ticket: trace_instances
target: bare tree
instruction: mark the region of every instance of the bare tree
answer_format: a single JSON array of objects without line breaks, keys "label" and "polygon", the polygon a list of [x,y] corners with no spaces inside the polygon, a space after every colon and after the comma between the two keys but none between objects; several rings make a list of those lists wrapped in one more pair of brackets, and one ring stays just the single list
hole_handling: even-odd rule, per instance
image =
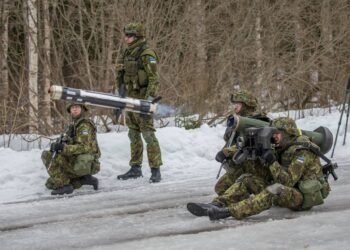
[{"label": "bare tree", "polygon": [[0,7],[1,13],[1,20],[0,33],[1,39],[0,56],[1,60],[0,63],[1,67],[0,88],[0,98],[1,102],[0,106],[2,105],[7,106],[7,101],[9,93],[9,89],[8,68],[8,64],[7,64],[9,40],[8,36],[9,12],[9,1],[11,0],[3,0]]},{"label": "bare tree", "polygon": [[29,104],[29,133],[33,133],[37,132],[38,128],[38,46],[38,42],[37,35],[38,31],[37,12],[37,0],[27,0],[25,8],[26,8],[27,33],[28,65],[28,82]]},{"label": "bare tree", "polygon": [[43,77],[43,89],[44,95],[43,99],[41,103],[42,115],[44,122],[47,126],[52,127],[51,112],[50,96],[48,92],[51,84],[50,80],[51,78],[51,59],[50,55],[51,47],[51,35],[50,20],[49,5],[48,0],[42,0],[42,5],[43,27],[44,25],[43,34],[43,54],[44,56],[42,73]]}]

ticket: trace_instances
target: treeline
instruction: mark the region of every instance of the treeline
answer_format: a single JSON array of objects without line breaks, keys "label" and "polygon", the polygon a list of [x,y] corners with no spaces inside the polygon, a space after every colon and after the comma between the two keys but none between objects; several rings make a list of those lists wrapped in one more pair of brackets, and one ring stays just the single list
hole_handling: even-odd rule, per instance
[{"label": "treeline", "polygon": [[[339,103],[344,95],[345,83],[350,72],[350,0],[342,0],[181,0],[0,0],[0,67],[0,134],[24,132],[50,134],[61,128],[66,118],[64,103],[50,101],[47,91],[52,84],[109,92],[115,83],[114,66],[124,47],[122,29],[125,24],[132,21],[139,21],[145,25],[148,41],[157,50],[160,60],[159,69],[161,86],[160,93],[165,103],[186,112],[204,114],[210,112],[221,114],[227,113],[229,94],[240,88],[249,89],[258,96],[264,110],[278,110],[301,109],[311,107],[323,107]],[[105,119],[106,115],[112,117],[110,110],[94,109],[93,114]]]}]

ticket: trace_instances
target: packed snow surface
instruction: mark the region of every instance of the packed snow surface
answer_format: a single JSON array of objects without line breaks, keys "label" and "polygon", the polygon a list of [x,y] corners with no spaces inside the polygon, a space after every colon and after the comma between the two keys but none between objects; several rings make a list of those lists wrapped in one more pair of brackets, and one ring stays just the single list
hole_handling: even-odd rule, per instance
[{"label": "packed snow surface", "polygon": [[[174,127],[166,127],[157,130],[157,137],[160,143],[164,165],[161,167],[162,181],[156,184],[149,184],[150,171],[148,166],[146,153],[144,154],[143,177],[135,180],[119,181],[116,176],[127,171],[130,151],[127,131],[98,134],[98,139],[102,154],[101,161],[102,169],[96,176],[100,181],[100,190],[96,192],[85,186],[74,192],[75,196],[53,199],[44,184],[48,176],[40,158],[42,150],[18,151],[2,147],[0,149],[0,249],[349,249],[350,215],[350,137],[346,141],[346,146],[342,145],[345,132],[345,118],[340,127],[338,141],[333,160],[338,162],[339,167],[336,171],[340,180],[335,181],[330,177],[332,192],[324,204],[306,212],[294,212],[280,208],[273,208],[260,214],[241,221],[230,219],[212,222],[207,217],[195,217],[186,211],[186,203],[191,201],[200,202],[210,202],[215,195],[213,190],[219,165],[214,158],[224,144],[222,138],[225,128],[222,124],[212,128],[204,124],[200,129],[190,130]],[[304,130],[313,130],[320,126],[328,127],[335,137],[340,115],[336,109],[329,113],[321,109],[306,112],[306,118],[297,120],[297,125]],[[273,113],[271,117],[283,116],[283,113]],[[291,111],[291,117],[296,115]],[[330,157],[331,150],[326,156]]]}]

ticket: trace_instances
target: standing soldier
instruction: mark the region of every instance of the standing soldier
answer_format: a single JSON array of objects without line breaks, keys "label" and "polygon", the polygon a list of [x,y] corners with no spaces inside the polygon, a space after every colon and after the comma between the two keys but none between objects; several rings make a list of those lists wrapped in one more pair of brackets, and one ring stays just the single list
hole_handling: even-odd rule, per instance
[{"label": "standing soldier", "polygon": [[[247,198],[238,200],[233,197],[228,197],[219,204],[222,206],[213,206],[208,210],[208,214],[211,220],[216,220],[232,216],[237,219],[241,219],[253,215],[257,214],[272,207],[272,205],[276,205],[294,210],[307,210],[315,206],[322,204],[329,193],[330,189],[328,182],[323,173],[319,157],[315,152],[319,148],[310,141],[308,137],[301,135],[294,121],[289,118],[283,117],[275,119],[272,124],[279,130],[272,135],[276,148],[276,160],[272,162],[267,166],[273,177],[274,184],[265,188],[259,193],[252,197],[246,196]],[[235,184],[231,189],[233,194],[244,194],[252,187],[249,182],[244,185]],[[315,151],[309,149],[314,147]]]},{"label": "standing soldier", "polygon": [[[117,88],[121,96],[125,95],[131,97],[141,99],[153,100],[157,94],[159,83],[157,68],[158,57],[153,49],[149,47],[146,41],[143,26],[139,23],[129,23],[124,28],[125,41],[127,46],[122,59],[122,64],[117,66],[117,80],[118,84]],[[128,135],[130,140],[131,158],[129,164],[132,168],[124,174],[118,176],[118,179],[126,180],[132,178],[137,178],[142,176],[142,172],[141,168],[143,157],[143,143],[141,137],[141,133],[147,145],[147,155],[152,174],[150,178],[150,182],[158,182],[161,180],[160,167],[162,163],[160,147],[157,139],[155,135],[155,129],[153,123],[153,117],[149,115],[144,115],[136,113],[126,112],[126,123],[129,129]]]},{"label": "standing soldier", "polygon": [[85,105],[73,103],[67,107],[67,112],[71,115],[73,122],[68,128],[66,132],[62,134],[59,140],[50,145],[50,151],[43,151],[41,158],[48,171],[49,177],[46,183],[46,187],[54,190],[50,193],[53,195],[59,195],[72,193],[74,189],[79,188],[83,185],[92,185],[96,191],[98,188],[98,179],[92,176],[93,175],[99,172],[100,168],[99,157],[100,159],[100,150],[98,146],[96,135],[96,128],[93,122],[84,116],[88,109]]},{"label": "standing soldier", "polygon": [[[222,164],[225,160],[224,167],[226,172],[218,181],[215,186],[215,192],[219,195],[210,203],[188,203],[187,208],[191,213],[197,216],[206,216],[209,208],[216,205],[219,205],[222,200],[232,196],[231,187],[236,183],[243,183],[247,182],[254,183],[254,187],[251,191],[251,193],[259,193],[262,189],[268,185],[271,178],[269,171],[265,168],[263,168],[259,160],[247,160],[237,165],[231,159],[237,149],[236,145],[237,139],[240,135],[233,130],[231,122],[233,115],[227,117],[227,128],[224,135],[224,139],[226,143],[225,147],[217,153],[216,160]],[[257,98],[252,95],[249,91],[242,90],[235,93],[231,96],[231,101],[233,104],[233,112],[238,115],[256,119],[260,119],[265,121],[269,121],[269,118],[264,114],[258,112],[258,103]],[[235,133],[231,145],[227,145],[227,141],[229,141],[232,133]]]}]

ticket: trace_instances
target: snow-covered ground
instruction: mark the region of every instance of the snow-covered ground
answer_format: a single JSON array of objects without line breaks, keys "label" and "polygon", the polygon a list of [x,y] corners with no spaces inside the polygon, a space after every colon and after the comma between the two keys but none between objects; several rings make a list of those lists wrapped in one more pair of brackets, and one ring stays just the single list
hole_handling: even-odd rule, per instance
[{"label": "snow-covered ground", "polygon": [[[204,125],[199,129],[189,130],[173,127],[158,129],[157,134],[161,147],[164,164],[161,169],[163,179],[160,184],[148,184],[150,173],[145,155],[143,169],[144,177],[136,180],[118,181],[115,176],[128,170],[129,150],[128,132],[99,134],[98,138],[102,153],[102,169],[97,176],[100,181],[100,192],[95,192],[86,186],[74,192],[78,196],[52,199],[44,184],[47,177],[46,171],[40,160],[41,151],[37,149],[19,152],[6,148],[0,148],[0,249],[149,249],[333,249],[349,249],[350,215],[350,138],[345,146],[341,146],[345,130],[345,118],[340,129],[335,158],[340,168],[336,170],[340,180],[334,182],[330,176],[330,181],[333,189],[325,204],[306,212],[292,212],[286,209],[275,208],[242,221],[231,219],[213,222],[204,217],[195,217],[186,211],[186,203],[190,201],[208,202],[214,197],[213,188],[219,165],[214,159],[216,153],[223,145],[222,135],[225,129],[222,125],[212,128]],[[296,121],[299,127],[306,130],[314,130],[320,125],[328,127],[335,135],[340,115],[335,109],[331,114],[320,109]],[[283,115],[274,113],[272,117]]]}]

